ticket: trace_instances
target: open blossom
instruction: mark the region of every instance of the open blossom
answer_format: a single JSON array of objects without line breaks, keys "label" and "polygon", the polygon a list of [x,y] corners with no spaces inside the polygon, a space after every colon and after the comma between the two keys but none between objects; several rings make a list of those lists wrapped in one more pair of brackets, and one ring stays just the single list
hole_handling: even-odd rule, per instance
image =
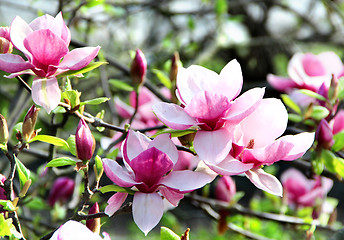
[{"label": "open blossom", "polygon": [[7,77],[11,78],[23,74],[28,74],[36,76],[33,81],[32,88],[32,98],[35,103],[43,107],[49,112],[57,106],[60,100],[61,95],[56,76],[68,70],[78,70],[88,65],[97,55],[100,47],[91,47],[77,48],[71,51],[68,48],[71,38],[70,31],[64,22],[61,11],[55,18],[49,15],[42,16],[35,19],[28,25],[24,20],[17,16],[13,21],[10,28],[10,35],[11,41],[16,48],[24,54],[27,60],[24,60],[21,56],[8,53],[6,54],[0,54],[0,69],[11,74]]},{"label": "open blossom", "polygon": [[[203,186],[213,180],[213,177],[205,173],[188,170],[180,171],[171,171],[178,160],[178,152],[175,146],[167,134],[162,134],[151,140],[139,132],[129,131],[128,135],[122,146],[122,154],[125,164],[125,169],[120,166],[116,161],[109,159],[103,159],[103,164],[106,175],[117,185],[123,187],[133,187],[135,191],[133,201],[133,217],[136,224],[146,235],[153,227],[157,225],[163,215],[164,207],[162,196],[175,206],[178,205],[179,200],[183,198],[183,194],[194,190]],[[108,201],[108,205],[104,212],[110,216],[117,211],[125,200],[128,194],[123,192],[117,192]]]},{"label": "open blossom", "polygon": [[102,238],[97,234],[88,229],[86,226],[79,222],[73,220],[69,220],[64,224],[60,226],[58,230],[56,230],[52,237],[51,236],[50,240],[111,240],[110,236],[106,233],[104,232],[103,234],[104,238]]},{"label": "open blossom", "polygon": [[316,200],[319,199],[323,200],[323,199],[331,189],[333,185],[333,181],[327,178],[317,176],[313,179],[308,179],[299,171],[295,169],[290,168],[281,175],[281,179],[284,189],[286,195],[288,200],[288,204],[292,206],[301,206],[305,207],[309,206],[313,206],[316,204]]},{"label": "open blossom", "polygon": [[196,134],[194,141],[194,147],[201,160],[212,162],[218,162],[223,160],[228,154],[231,148],[232,128],[250,114],[258,105],[264,94],[264,88],[255,88],[243,93],[240,97],[236,98],[239,94],[242,88],[243,80],[240,64],[235,60],[231,60],[222,70],[219,75],[212,71],[200,66],[193,65],[186,69],[180,67],[177,76],[177,87],[176,94],[182,105],[180,106],[173,104],[160,102],[153,106],[153,111],[164,124],[173,129],[184,130],[196,125],[200,129]]},{"label": "open blossom", "polygon": [[332,78],[332,74],[338,78],[342,76],[344,72],[344,68],[340,58],[336,54],[332,52],[324,52],[317,55],[310,53],[296,53],[291,59],[288,65],[288,73],[289,77],[284,77],[276,76],[270,73],[267,77],[268,82],[276,89],[283,92],[289,92],[293,89],[307,89],[312,91],[317,92],[323,84],[328,88],[329,88]]},{"label": "open blossom", "polygon": [[294,160],[300,157],[311,147],[314,140],[314,133],[308,133],[306,132],[295,135],[288,135],[280,137],[285,131],[287,126],[288,116],[287,111],[281,101],[277,99],[271,98],[262,100],[256,110],[243,120],[235,129],[232,149],[229,155],[222,161],[216,164],[205,162],[212,170],[221,175],[235,175],[244,173],[256,187],[273,194],[280,196],[282,195],[282,187],[277,178],[263,171],[261,165],[270,165],[279,160]]}]

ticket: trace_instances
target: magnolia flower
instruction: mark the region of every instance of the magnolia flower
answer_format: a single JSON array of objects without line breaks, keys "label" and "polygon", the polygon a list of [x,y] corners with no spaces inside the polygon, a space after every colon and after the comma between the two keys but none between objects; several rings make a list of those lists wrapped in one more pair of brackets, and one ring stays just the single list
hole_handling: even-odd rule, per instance
[{"label": "magnolia flower", "polygon": [[139,48],[138,50],[137,48],[135,57],[133,60],[131,66],[131,72],[130,70],[132,80],[134,85],[136,86],[138,85],[142,85],[144,81],[147,68],[147,62],[145,57],[143,53]]},{"label": "magnolia flower", "polygon": [[180,67],[177,76],[177,87],[176,94],[182,105],[180,106],[174,104],[161,102],[154,105],[153,110],[156,115],[164,124],[173,129],[184,130],[197,125],[200,129],[196,134],[194,141],[194,148],[201,159],[210,162],[216,163],[223,160],[228,154],[231,148],[232,128],[255,110],[264,94],[264,88],[257,88],[249,90],[236,99],[242,88],[243,81],[240,64],[235,60],[231,60],[222,70],[219,75],[212,71],[200,66],[193,65],[186,69]]},{"label": "magnolia flower", "polygon": [[48,200],[48,204],[53,207],[56,202],[60,202],[62,203],[69,199],[73,194],[74,190],[74,184],[75,186],[74,180],[67,177],[58,177],[54,182],[49,194]]},{"label": "magnolia flower", "polygon": [[10,39],[10,28],[8,27],[0,27],[0,54],[9,53],[11,53],[13,49],[13,46]]},{"label": "magnolia flower", "polygon": [[77,129],[75,137],[75,143],[77,158],[84,161],[89,160],[92,158],[95,149],[95,145],[96,145],[94,137],[91,132],[87,124],[84,119],[80,119]]},{"label": "magnolia flower", "polygon": [[336,114],[334,118],[329,122],[329,124],[332,130],[332,134],[334,135],[344,130],[344,110],[339,110]]},{"label": "magnolia flower", "polygon": [[[175,146],[167,134],[162,134],[151,140],[139,132],[129,131],[128,135],[122,146],[122,154],[125,164],[125,169],[120,166],[116,161],[109,159],[103,159],[103,164],[106,175],[117,185],[123,187],[132,187],[136,191],[134,195],[132,208],[134,221],[141,230],[147,235],[152,228],[157,225],[163,215],[164,207],[162,196],[175,206],[178,205],[179,200],[183,198],[183,194],[199,188],[212,181],[213,177],[203,172],[195,172],[190,170],[178,171],[171,171],[178,160],[178,152]],[[110,216],[114,214],[120,207],[129,193],[119,192],[113,195],[108,201],[108,205],[105,210],[105,213]]]},{"label": "magnolia flower", "polygon": [[111,240],[110,236],[106,233],[104,232],[103,234],[104,238],[102,238],[98,235],[87,228],[86,226],[79,222],[73,220],[69,220],[64,224],[60,226],[58,230],[56,230],[52,237],[51,236],[50,240]]},{"label": "magnolia flower", "polygon": [[33,81],[32,88],[32,98],[35,103],[43,107],[49,112],[57,106],[60,100],[61,95],[56,76],[68,70],[78,70],[88,65],[97,55],[100,47],[89,47],[79,48],[69,51],[68,48],[71,38],[70,32],[63,20],[61,11],[55,18],[49,15],[42,16],[35,19],[28,25],[24,20],[17,16],[13,21],[10,28],[10,37],[14,46],[26,56],[27,62],[19,55],[9,54],[0,54],[0,69],[11,74],[7,77],[12,78],[24,74],[28,74],[36,76]]},{"label": "magnolia flower", "polygon": [[233,198],[236,193],[236,187],[235,183],[231,177],[229,176],[222,176],[218,181],[216,185],[215,192],[215,196],[217,200],[220,200],[229,203],[231,202]]},{"label": "magnolia flower", "polygon": [[289,135],[280,137],[287,128],[288,114],[286,109],[280,100],[272,98],[262,100],[256,110],[243,120],[235,129],[232,149],[229,155],[222,161],[216,164],[209,162],[205,162],[212,170],[221,175],[235,175],[243,173],[248,177],[255,186],[263,190],[282,197],[282,187],[277,178],[263,171],[260,167],[263,165],[270,165],[279,160],[294,160],[302,156],[311,146],[314,140],[314,133],[308,133],[306,132],[295,135]]},{"label": "magnolia flower", "polygon": [[289,77],[286,78],[270,74],[267,77],[268,82],[276,89],[282,92],[289,92],[293,89],[307,89],[312,91],[317,92],[323,83],[328,89],[330,85],[332,77],[332,74],[338,78],[343,75],[343,64],[340,59],[335,53],[331,52],[324,52],[317,55],[310,53],[296,53],[291,59],[288,65],[288,73]]},{"label": "magnolia flower", "polygon": [[301,206],[305,207],[310,206],[314,206],[317,199],[323,199],[331,189],[333,185],[333,181],[327,178],[317,176],[313,179],[308,179],[299,171],[295,169],[290,168],[281,175],[281,179],[288,202],[292,206]]}]

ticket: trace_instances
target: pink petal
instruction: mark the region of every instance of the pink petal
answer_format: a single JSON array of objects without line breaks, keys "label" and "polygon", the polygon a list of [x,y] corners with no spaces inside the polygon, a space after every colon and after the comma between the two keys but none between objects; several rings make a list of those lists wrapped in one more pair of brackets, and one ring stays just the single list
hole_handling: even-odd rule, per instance
[{"label": "pink petal", "polygon": [[[128,164],[132,159],[133,159],[139,155],[139,154],[148,149],[149,144],[151,141],[147,136],[139,132],[134,132],[136,131],[129,130],[128,134],[125,141],[123,142],[122,147],[122,155]],[[131,147],[131,146],[135,146],[136,147]]]},{"label": "pink petal", "polygon": [[231,61],[221,70],[220,75],[220,81],[219,85],[217,89],[217,93],[220,93],[226,96],[230,100],[231,100],[237,97],[241,91],[241,90],[243,83],[243,78],[241,68],[239,63],[235,59]]},{"label": "pink petal", "polygon": [[229,156],[219,163],[218,164],[206,163],[209,168],[218,174],[223,175],[238,175],[243,173],[253,168],[254,164],[252,163],[242,163],[242,162],[238,160],[233,158],[229,155]]},{"label": "pink petal", "polygon": [[39,69],[41,69],[48,73],[48,66],[51,65],[57,66],[62,58],[68,53],[68,47],[63,40],[55,35],[54,33],[47,29],[42,29],[29,34],[27,36],[24,41],[24,45],[28,51],[32,54],[32,63]]},{"label": "pink petal", "polygon": [[264,88],[255,88],[250,90],[249,90],[244,93],[234,101],[225,119],[229,121],[231,125],[232,124],[237,124],[254,111],[257,107],[260,101],[263,97],[265,90]]},{"label": "pink petal", "polygon": [[148,194],[144,193],[138,192],[134,194],[132,209],[134,221],[140,229],[146,235],[158,224],[163,215],[164,206],[163,201],[161,197],[158,193],[150,193]]},{"label": "pink petal", "polygon": [[[52,32],[58,37],[61,38],[62,32],[62,28],[64,23],[62,17],[61,13],[60,13],[54,18],[53,16],[46,14],[42,16],[38,17],[32,21],[29,25],[33,31],[36,31],[44,29],[48,29]],[[65,44],[68,45],[68,43]],[[62,19],[62,23],[61,21]]]},{"label": "pink petal", "polygon": [[167,187],[178,190],[181,192],[189,192],[202,187],[213,180],[213,176],[207,174],[202,172],[198,172],[189,170],[184,170],[182,171],[173,171],[170,173],[160,181],[160,185],[161,184]]},{"label": "pink petal", "polygon": [[159,187],[159,192],[174,206],[176,207],[181,199],[184,197],[184,194],[176,192],[165,187],[161,187],[160,189]]},{"label": "pink petal", "polygon": [[264,170],[259,168],[255,170],[250,170],[245,173],[246,175],[250,180],[256,187],[274,195],[280,196],[282,197],[283,192],[283,188],[281,184],[278,179],[274,176],[263,171]]},{"label": "pink petal", "polygon": [[220,88],[219,87],[219,75],[216,73],[203,67],[196,65],[192,65],[186,69],[181,67],[178,68],[177,81],[177,86],[180,96],[185,104],[189,104],[192,98],[198,93],[204,91],[217,92],[213,90]]},{"label": "pink petal", "polygon": [[163,152],[168,156],[173,163],[174,166],[178,160],[179,154],[178,156],[178,151],[175,145],[170,138],[169,134],[161,134],[156,137],[150,142],[148,148],[154,147]]},{"label": "pink petal", "polygon": [[344,130],[344,110],[339,110],[336,115],[330,122],[330,127],[332,124],[333,134],[336,134]]},{"label": "pink petal", "polygon": [[302,65],[306,74],[311,77],[317,76],[321,76],[325,74],[326,74],[326,70],[320,59],[315,55],[311,53],[305,53],[301,61],[302,63]]},{"label": "pink petal", "polygon": [[190,116],[194,118],[198,118],[207,120],[218,119],[221,117],[223,117],[227,110],[230,108],[231,104],[226,96],[220,94],[216,94],[206,91],[202,91],[201,93],[195,94],[191,101],[183,110]]},{"label": "pink petal", "polygon": [[16,16],[12,22],[10,29],[10,33],[11,41],[16,48],[25,54],[27,58],[31,59],[31,54],[24,46],[24,40],[26,37],[28,35],[33,32],[29,25],[21,18],[18,16]]},{"label": "pink petal", "polygon": [[37,78],[33,80],[32,87],[32,93],[31,91],[33,101],[38,105],[43,107],[49,113],[58,106],[59,103],[61,98],[61,93],[58,84],[57,80],[54,76],[50,78]]},{"label": "pink petal", "polygon": [[135,181],[139,182],[143,182],[149,187],[156,185],[165,174],[171,170],[173,166],[172,162],[167,155],[163,152],[154,147],[153,147],[146,150],[130,161],[130,165],[135,173]]},{"label": "pink petal", "polygon": [[268,74],[267,76],[267,80],[272,87],[282,92],[287,92],[293,88],[297,88],[298,86],[292,79],[278,76],[272,74]]},{"label": "pink petal", "polygon": [[100,47],[98,46],[96,47],[86,47],[74,49],[65,56],[59,66],[60,69],[78,70],[83,68],[87,66],[97,55],[99,51]]},{"label": "pink petal", "polygon": [[107,202],[108,204],[106,207],[104,212],[110,217],[119,209],[124,202],[128,195],[128,193],[121,192],[116,192],[112,197],[111,196]]},{"label": "pink petal", "polygon": [[295,53],[297,54],[294,54],[290,61],[289,61],[287,70],[288,72],[289,77],[297,84],[300,86],[303,86],[304,84],[304,79],[308,77],[304,71],[302,63],[302,59],[304,55],[305,54],[299,53]]},{"label": "pink petal", "polygon": [[57,230],[55,232],[51,238],[49,239],[54,240],[67,240],[71,239],[76,240],[86,240],[84,239],[91,240],[102,240],[102,238],[98,235],[87,228],[86,226],[79,222],[73,220],[69,220],[64,224]]},{"label": "pink petal", "polygon": [[104,170],[108,178],[112,181],[119,186],[124,187],[131,187],[138,183],[129,175],[130,174],[121,167],[115,160],[108,159],[104,158],[106,159],[103,159],[103,164]]},{"label": "pink petal", "polygon": [[318,55],[318,58],[322,63],[325,69],[327,74],[333,74],[336,76],[338,76],[343,70],[343,64],[339,56],[333,52],[323,52]]},{"label": "pink petal", "polygon": [[230,130],[226,128],[222,128],[215,131],[198,131],[194,139],[194,148],[200,159],[206,162],[216,164],[220,162],[228,155],[232,145],[232,134]]},{"label": "pink petal", "polygon": [[265,164],[271,164],[277,161],[285,159],[288,155],[289,151],[290,152],[294,145],[293,143],[285,141],[282,140],[284,139],[279,139],[266,146],[260,148],[252,149],[245,148],[242,154],[242,162],[247,163],[254,163],[260,165],[264,163]]},{"label": "pink petal", "polygon": [[115,107],[119,116],[125,119],[129,119],[132,115],[134,112],[134,108],[130,106],[124,102],[119,98],[116,96],[114,99]]},{"label": "pink petal", "polygon": [[16,73],[25,70],[33,68],[34,66],[28,62],[25,61],[21,56],[7,53],[9,54],[0,54],[0,70],[10,73]]},{"label": "pink petal", "polygon": [[254,139],[254,148],[259,148],[267,145],[272,143],[275,139],[282,135],[286,129],[288,120],[288,114],[286,109],[282,102],[278,99],[272,98],[267,99],[262,99],[257,107],[253,113],[248,116],[240,123],[242,131],[243,137],[243,145],[247,146],[251,139]]},{"label": "pink petal", "polygon": [[154,112],[160,121],[162,121],[164,124],[173,129],[181,130],[185,130],[192,126],[197,125],[197,123],[194,118],[190,117],[184,110],[184,109],[179,106],[175,104],[166,103],[162,102],[160,102],[153,105],[152,108]]},{"label": "pink petal", "polygon": [[284,136],[277,140],[288,142],[293,144],[293,148],[290,151],[287,156],[282,159],[285,160],[294,160],[304,155],[304,154],[312,145],[314,141],[315,136],[315,132],[309,133],[311,132],[305,132],[298,134],[294,135],[290,135]]}]

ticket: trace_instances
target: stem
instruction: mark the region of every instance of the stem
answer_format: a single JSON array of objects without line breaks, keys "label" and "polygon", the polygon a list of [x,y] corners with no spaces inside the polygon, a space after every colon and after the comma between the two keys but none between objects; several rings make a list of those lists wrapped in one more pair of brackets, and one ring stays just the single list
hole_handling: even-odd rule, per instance
[{"label": "stem", "polygon": [[134,112],[131,117],[129,121],[130,126],[131,125],[137,113],[139,105],[139,93],[140,85],[136,86],[135,87],[135,107]]}]

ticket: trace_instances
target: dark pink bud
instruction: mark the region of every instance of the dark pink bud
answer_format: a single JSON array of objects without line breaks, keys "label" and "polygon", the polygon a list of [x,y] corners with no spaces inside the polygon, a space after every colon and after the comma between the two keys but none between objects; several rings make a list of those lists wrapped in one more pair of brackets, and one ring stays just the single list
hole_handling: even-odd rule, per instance
[{"label": "dark pink bud", "polygon": [[229,176],[222,176],[217,183],[215,190],[215,195],[216,199],[230,203],[236,193],[236,187],[235,183],[231,177]]},{"label": "dark pink bud", "polygon": [[[5,195],[5,191],[4,189],[0,187],[0,200],[7,200],[6,193]],[[4,175],[0,174],[0,182],[4,183],[6,179],[6,177]]]},{"label": "dark pink bud", "polygon": [[[93,218],[95,219],[86,220],[86,226],[93,232],[99,234],[100,232],[100,227],[101,225],[100,218]],[[99,213],[99,206],[97,202],[95,202],[95,203],[89,210],[89,214],[92,214]]]},{"label": "dark pink bud", "polygon": [[81,119],[78,125],[76,133],[76,139],[75,137],[76,143],[76,148],[77,158],[84,161],[90,160],[92,158],[95,148],[95,140],[87,124],[84,119]]},{"label": "dark pink bud", "polygon": [[335,116],[332,120],[331,122],[330,120],[330,125],[331,123],[333,127],[333,134],[336,134],[344,130],[344,110],[339,110]]},{"label": "dark pink bud", "polygon": [[49,195],[48,200],[48,204],[53,207],[56,202],[60,202],[62,204],[68,200],[73,194],[74,188],[74,184],[75,186],[74,180],[67,177],[59,177],[54,182]]},{"label": "dark pink bud", "polygon": [[135,57],[133,60],[131,66],[131,75],[134,85],[139,85],[143,84],[145,77],[147,66],[147,62],[145,57],[143,53],[139,48],[138,50],[137,48]]},{"label": "dark pink bud", "polygon": [[36,108],[35,104],[34,106],[33,104],[30,109],[28,111],[24,119],[22,127],[22,138],[23,142],[26,142],[33,138],[36,135],[35,126],[40,108]]},{"label": "dark pink bud", "polygon": [[330,149],[334,143],[332,130],[331,128],[326,120],[322,119],[320,122],[316,131],[315,139],[317,140],[318,144],[318,146],[320,146],[326,149]]}]

